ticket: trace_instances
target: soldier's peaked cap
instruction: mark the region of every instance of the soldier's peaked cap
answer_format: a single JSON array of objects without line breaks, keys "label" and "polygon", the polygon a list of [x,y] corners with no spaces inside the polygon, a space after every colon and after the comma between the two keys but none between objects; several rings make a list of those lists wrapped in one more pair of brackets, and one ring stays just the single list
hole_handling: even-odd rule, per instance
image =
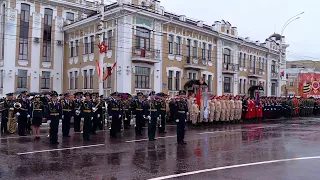
[{"label": "soldier's peaked cap", "polygon": [[179,95],[186,95],[186,91],[182,90],[180,90],[179,93]]},{"label": "soldier's peaked cap", "polygon": [[143,93],[142,92],[138,92],[137,95],[138,96],[143,96]]}]

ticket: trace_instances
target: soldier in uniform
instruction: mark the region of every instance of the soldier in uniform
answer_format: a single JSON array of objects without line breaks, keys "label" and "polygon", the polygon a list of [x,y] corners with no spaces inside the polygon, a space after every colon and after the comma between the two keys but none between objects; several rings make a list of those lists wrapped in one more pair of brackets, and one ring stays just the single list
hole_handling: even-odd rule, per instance
[{"label": "soldier in uniform", "polygon": [[216,123],[219,123],[221,115],[221,99],[220,101],[221,97],[217,97],[215,100],[215,119]]},{"label": "soldier in uniform", "polygon": [[191,110],[191,115],[190,115],[192,122],[193,125],[200,125],[200,120],[199,122],[200,116],[200,109],[198,103],[196,99],[194,99]]},{"label": "soldier in uniform", "polygon": [[145,104],[143,98],[143,93],[141,92],[139,92],[137,93],[138,99],[133,102],[132,105],[133,114],[134,114],[136,120],[135,125],[136,125],[135,130],[135,132],[137,136],[141,136],[142,134],[142,129],[144,122],[144,108]]},{"label": "soldier in uniform", "polygon": [[[3,105],[3,109],[1,115],[1,133],[7,133],[8,131],[8,122],[9,118],[14,118],[13,116],[12,117],[8,117],[9,113],[9,111],[12,111],[12,116],[13,115],[14,107],[15,100],[13,98],[13,93],[9,93],[5,95],[8,97],[4,100]],[[12,119],[10,119],[11,122]]]},{"label": "soldier in uniform", "polygon": [[225,96],[222,96],[221,100],[220,101],[221,105],[221,109],[220,122],[223,123],[226,121],[226,105]]},{"label": "soldier in uniform", "polygon": [[47,108],[48,108],[46,112],[49,112],[46,114],[46,118],[49,125],[50,123],[50,143],[53,144],[59,144],[58,139],[58,132],[59,122],[62,117],[62,108],[60,103],[59,103],[57,98],[58,94],[54,93],[52,93],[51,96],[51,100],[48,104]]},{"label": "soldier in uniform", "polygon": [[74,107],[73,111],[74,113],[73,117],[74,115],[74,132],[81,132],[80,128],[81,116],[81,109],[82,101],[81,97],[83,93],[82,92],[78,92],[74,94],[75,96],[75,101],[73,103]]},{"label": "soldier in uniform", "polygon": [[163,93],[159,93],[157,94],[160,98],[158,102],[158,107],[157,107],[158,109],[160,122],[159,129],[159,133],[166,133],[165,129],[166,125],[166,97],[167,95]]},{"label": "soldier in uniform", "polygon": [[131,106],[131,101],[129,100],[129,96],[128,94],[124,94],[122,97],[123,101],[122,99],[123,112],[124,110],[123,115],[124,130],[125,129],[129,129],[130,125],[131,115],[132,114],[131,111],[132,111]]},{"label": "soldier in uniform", "polygon": [[246,120],[247,115],[248,111],[248,100],[246,96],[243,96],[242,101],[242,121],[245,122]]},{"label": "soldier in uniform", "polygon": [[158,114],[157,109],[157,105],[155,97],[155,91],[153,91],[149,94],[150,98],[147,102],[145,106],[146,110],[147,108],[146,115],[146,116],[148,120],[148,135],[149,141],[155,141],[155,137],[157,122]]},{"label": "soldier in uniform", "polygon": [[34,100],[34,101],[31,106],[31,109],[32,113],[31,113],[33,129],[33,133],[35,137],[36,140],[40,139],[40,127],[42,123],[42,122],[45,118],[44,119],[44,114],[45,110],[44,109],[44,105],[42,101],[40,101],[40,95],[35,95]]},{"label": "soldier in uniform", "polygon": [[93,116],[92,123],[92,130],[91,132],[94,136],[96,133],[96,131],[99,125],[99,120],[101,112],[100,111],[100,103],[98,99],[98,93],[93,93],[91,94],[92,102],[92,107],[93,105],[92,114],[92,118]]},{"label": "soldier in uniform", "polygon": [[70,98],[70,94],[69,93],[65,93],[64,95],[64,99],[61,100],[62,110],[63,108],[62,123],[62,129],[63,137],[70,137],[69,133],[70,131],[70,126],[71,118],[73,115],[73,103]]},{"label": "soldier in uniform", "polygon": [[100,117],[98,118],[99,122],[99,128],[100,130],[104,130],[105,122],[106,105],[105,106],[106,101],[103,97],[103,95],[101,95],[99,99],[100,103],[100,107],[99,105],[100,111]]},{"label": "soldier in uniform", "polygon": [[30,116],[31,112],[30,111],[30,102],[27,98],[26,93],[28,91],[25,91],[21,92],[21,97],[17,99],[17,103],[18,101],[21,105],[21,107],[15,109],[15,113],[18,118],[18,132],[19,136],[26,136],[25,133],[26,126],[27,120]]},{"label": "soldier in uniform", "polygon": [[109,101],[108,110],[109,119],[111,119],[111,126],[110,133],[110,137],[113,138],[117,137],[117,133],[120,132],[121,126],[121,119],[123,110],[122,109],[120,102],[120,97],[119,93],[115,92],[111,94],[112,98],[110,102]]},{"label": "soldier in uniform", "polygon": [[233,96],[231,96],[230,99],[229,103],[230,105],[230,114],[229,119],[231,123],[233,123],[235,119],[234,120],[235,116],[236,107],[237,101],[236,103]]},{"label": "soldier in uniform", "polygon": [[92,128],[92,124],[93,114],[92,112],[94,109],[91,99],[91,94],[88,92],[87,92],[83,95],[85,96],[85,100],[82,101],[81,108],[81,113],[84,121],[83,126],[83,139],[87,141],[91,141],[90,136]]},{"label": "soldier in uniform", "polygon": [[185,98],[186,94],[187,93],[183,90],[180,90],[179,92],[179,96],[176,102],[175,103],[175,112],[174,116],[177,124],[177,140],[178,144],[183,145],[187,143],[184,141],[185,131],[185,125],[186,119],[188,112],[187,102]]},{"label": "soldier in uniform", "polygon": [[225,119],[227,122],[228,124],[230,121],[230,117],[231,109],[230,105],[231,107],[230,101],[230,97],[227,95],[226,94],[225,101],[226,106],[225,115]]},{"label": "soldier in uniform", "polygon": [[214,122],[215,120],[215,107],[216,109],[215,104],[215,97],[212,97],[211,102],[209,104],[209,122]]}]

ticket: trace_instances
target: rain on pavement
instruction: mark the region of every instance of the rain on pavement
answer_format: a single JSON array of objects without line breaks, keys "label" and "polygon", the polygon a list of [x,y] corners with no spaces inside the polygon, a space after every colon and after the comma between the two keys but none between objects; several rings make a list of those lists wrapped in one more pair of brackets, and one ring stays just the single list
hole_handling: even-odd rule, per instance
[{"label": "rain on pavement", "polygon": [[[71,138],[62,138],[60,125],[59,130],[59,145],[50,145],[43,126],[41,141],[36,141],[32,137],[1,136],[0,153],[0,179],[28,179],[32,180],[49,179],[87,179],[101,180],[106,179],[132,180],[149,179],[188,179],[192,180],[209,179],[221,180],[229,179],[233,180],[252,179],[266,180],[273,179],[318,179],[318,168],[320,164],[320,151],[320,118],[295,118],[297,119],[272,121],[256,124],[245,124],[213,125],[196,128],[189,126],[186,132],[187,145],[176,145],[176,129],[174,125],[168,125],[166,134],[159,135],[155,142],[149,142],[146,135],[148,129],[144,129],[145,136],[136,137],[133,128],[124,131],[118,139],[110,139],[108,130],[98,132],[90,142],[84,142],[80,133],[71,134]],[[258,164],[253,163],[277,160],[290,159],[286,161]],[[295,160],[304,157],[317,157],[311,159]],[[239,167],[232,165],[244,165]],[[200,170],[208,170],[203,172]]]}]

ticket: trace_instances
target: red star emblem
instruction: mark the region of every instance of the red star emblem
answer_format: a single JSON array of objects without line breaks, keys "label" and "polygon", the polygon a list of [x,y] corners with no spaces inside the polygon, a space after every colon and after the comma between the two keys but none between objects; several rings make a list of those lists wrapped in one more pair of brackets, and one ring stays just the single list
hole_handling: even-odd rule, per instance
[{"label": "red star emblem", "polygon": [[104,44],[106,43],[102,42],[99,44],[98,43],[99,50],[100,48],[100,53],[107,53],[108,46]]}]

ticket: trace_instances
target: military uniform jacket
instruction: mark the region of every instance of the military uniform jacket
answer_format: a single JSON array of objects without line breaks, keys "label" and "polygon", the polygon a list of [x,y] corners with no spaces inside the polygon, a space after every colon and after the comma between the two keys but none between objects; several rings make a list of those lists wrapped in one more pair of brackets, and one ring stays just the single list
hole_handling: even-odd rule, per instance
[{"label": "military uniform jacket", "polygon": [[32,110],[31,117],[36,118],[43,118],[45,110],[45,108],[43,102],[39,101],[36,101],[32,103],[31,108]]},{"label": "military uniform jacket", "polygon": [[73,114],[73,106],[74,106],[72,101],[68,100],[64,100],[66,99],[62,100],[61,99],[61,103],[62,107],[63,115],[68,117],[69,119]]},{"label": "military uniform jacket", "polygon": [[166,104],[165,100],[160,100],[157,102],[157,106],[158,112],[162,113],[166,113]]},{"label": "military uniform jacket", "polygon": [[2,112],[2,113],[7,114],[10,108],[13,110],[14,110],[14,106],[15,100],[7,100],[7,98],[4,102],[3,107],[4,108]]},{"label": "military uniform jacket", "polygon": [[113,99],[113,100],[110,101],[108,105],[108,115],[111,116],[117,116],[122,115],[122,107],[119,101],[117,101]]},{"label": "military uniform jacket", "polygon": [[51,101],[52,102],[48,102],[47,111],[45,112],[49,112],[45,114],[45,115],[48,120],[52,120],[58,118],[58,119],[62,119],[62,108],[60,103],[59,102],[55,102],[55,103]]},{"label": "military uniform jacket", "polygon": [[158,113],[157,104],[156,100],[152,100],[154,101],[148,101],[145,105],[145,110],[146,114],[144,115],[149,116],[153,117],[153,118],[158,116],[159,115]]},{"label": "military uniform jacket", "polygon": [[186,113],[188,112],[187,102],[184,100],[180,100],[175,102],[174,115],[175,119],[181,119],[186,117]]},{"label": "military uniform jacket", "polygon": [[84,116],[92,116],[92,109],[93,105],[91,101],[92,100],[86,100],[82,101],[82,102],[80,106],[81,108],[81,114]]},{"label": "military uniform jacket", "polygon": [[31,112],[31,105],[30,101],[26,98],[22,99],[24,98],[19,98],[18,97],[17,102],[21,103],[21,108],[19,109],[15,109],[15,113],[19,112],[20,114],[20,116],[25,117],[27,117],[28,113],[30,116]]},{"label": "military uniform jacket", "polygon": [[92,106],[96,108],[96,111],[92,113],[97,114],[101,114],[101,110],[100,101],[96,100],[92,100]]},{"label": "military uniform jacket", "polygon": [[82,101],[80,99],[77,99],[73,101],[73,112],[75,116],[76,109],[77,110],[81,111]]},{"label": "military uniform jacket", "polygon": [[144,101],[136,100],[132,103],[132,110],[134,115],[145,115],[145,106],[144,108],[145,104]]}]

